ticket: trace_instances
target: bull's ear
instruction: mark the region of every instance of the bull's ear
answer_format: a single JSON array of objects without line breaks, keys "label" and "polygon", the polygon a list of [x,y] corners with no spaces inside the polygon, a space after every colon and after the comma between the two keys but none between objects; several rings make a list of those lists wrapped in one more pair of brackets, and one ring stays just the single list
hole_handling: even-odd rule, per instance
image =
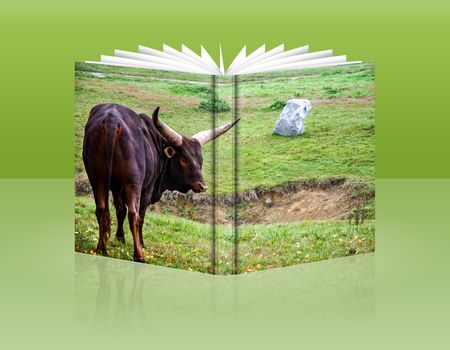
[{"label": "bull's ear", "polygon": [[176,151],[171,147],[170,146],[165,148],[164,147],[164,152],[167,157],[167,158],[171,158],[175,155]]}]

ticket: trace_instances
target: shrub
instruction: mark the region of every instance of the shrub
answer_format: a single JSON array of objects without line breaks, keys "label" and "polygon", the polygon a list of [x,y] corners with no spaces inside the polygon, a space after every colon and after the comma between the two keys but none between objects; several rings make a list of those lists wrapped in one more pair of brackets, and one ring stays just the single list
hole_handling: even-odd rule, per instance
[{"label": "shrub", "polygon": [[277,98],[273,102],[267,109],[267,110],[274,111],[280,110],[284,108],[284,107],[287,103],[287,102]]},{"label": "shrub", "polygon": [[[218,113],[223,112],[227,112],[231,110],[231,106],[224,100],[220,99],[217,100],[216,101],[216,109]],[[209,98],[208,100],[202,100],[199,105],[199,108],[203,110],[211,111],[212,113],[213,107],[212,102]]]}]

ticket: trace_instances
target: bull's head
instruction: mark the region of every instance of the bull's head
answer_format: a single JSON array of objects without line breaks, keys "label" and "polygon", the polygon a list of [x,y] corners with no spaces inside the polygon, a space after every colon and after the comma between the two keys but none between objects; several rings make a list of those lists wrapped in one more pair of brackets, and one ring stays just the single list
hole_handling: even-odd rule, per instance
[{"label": "bull's head", "polygon": [[158,106],[152,114],[152,119],[155,126],[162,136],[166,138],[170,145],[164,148],[164,155],[171,160],[169,163],[168,176],[170,177],[171,189],[186,193],[191,189],[197,193],[207,191],[207,185],[204,181],[202,174],[202,166],[203,160],[201,147],[210,141],[222,135],[234,126],[240,119],[227,124],[221,127],[197,133],[190,137],[182,136],[164,123],[158,118],[159,108]]}]

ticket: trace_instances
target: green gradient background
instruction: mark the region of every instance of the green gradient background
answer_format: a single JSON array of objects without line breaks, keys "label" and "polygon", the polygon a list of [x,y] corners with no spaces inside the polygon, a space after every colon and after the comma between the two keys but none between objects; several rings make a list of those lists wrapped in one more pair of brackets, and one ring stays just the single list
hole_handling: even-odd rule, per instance
[{"label": "green gradient background", "polygon": [[[161,48],[163,42],[176,46],[183,42],[194,49],[203,43],[217,58],[219,42],[223,45],[227,64],[245,43],[253,50],[264,42],[271,47],[283,42],[290,48],[309,43],[312,50],[334,48],[336,54],[348,54],[351,60],[361,60],[376,62],[377,104],[377,169],[379,177],[449,177],[450,171],[449,162],[436,166],[450,151],[447,135],[450,125],[447,110],[447,82],[450,78],[448,34],[450,30],[449,19],[450,4],[446,1],[432,0],[419,2],[383,0],[373,1],[348,0],[336,1],[290,1],[282,0],[260,3],[256,1],[128,1],[124,2],[104,1],[2,1],[0,7],[0,38],[2,54],[0,58],[0,75],[2,82],[2,136],[0,140],[0,177],[72,177],[73,111],[73,62],[89,59],[97,60],[100,54],[111,54],[115,48],[135,50],[138,44]],[[423,127],[422,116],[429,122]]]},{"label": "green gradient background", "polygon": [[[208,1],[122,2],[85,0],[74,2],[38,1],[2,2],[0,6],[0,71],[1,91],[0,184],[0,210],[2,221],[0,253],[0,348],[153,348],[285,348],[289,347],[334,348],[449,348],[450,283],[449,278],[450,218],[449,214],[450,174],[448,130],[450,125],[447,103],[449,72],[449,3],[435,0],[415,3],[404,1],[332,1],[300,2],[276,1],[268,5],[253,1],[212,2]],[[313,50],[334,48],[337,54],[347,53],[349,58],[376,62],[377,92],[377,254],[345,259],[341,259],[248,275],[222,278],[139,265],[97,257],[73,256],[73,61],[98,58],[100,53],[111,53],[114,48],[135,49],[138,44],[158,47],[164,42],[176,46],[183,42],[194,48],[203,43],[211,52],[222,42],[228,64],[243,44],[248,43],[250,50],[265,42],[271,47],[283,41],[289,47],[310,43]]]}]

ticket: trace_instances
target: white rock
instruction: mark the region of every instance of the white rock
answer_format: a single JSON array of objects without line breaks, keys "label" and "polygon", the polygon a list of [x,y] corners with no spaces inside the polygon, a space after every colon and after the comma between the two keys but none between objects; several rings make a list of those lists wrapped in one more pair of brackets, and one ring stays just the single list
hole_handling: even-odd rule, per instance
[{"label": "white rock", "polygon": [[309,112],[312,108],[311,104],[308,100],[304,99],[290,99],[287,103],[283,109],[277,121],[272,133],[284,136],[295,136],[304,133],[304,124]]}]

